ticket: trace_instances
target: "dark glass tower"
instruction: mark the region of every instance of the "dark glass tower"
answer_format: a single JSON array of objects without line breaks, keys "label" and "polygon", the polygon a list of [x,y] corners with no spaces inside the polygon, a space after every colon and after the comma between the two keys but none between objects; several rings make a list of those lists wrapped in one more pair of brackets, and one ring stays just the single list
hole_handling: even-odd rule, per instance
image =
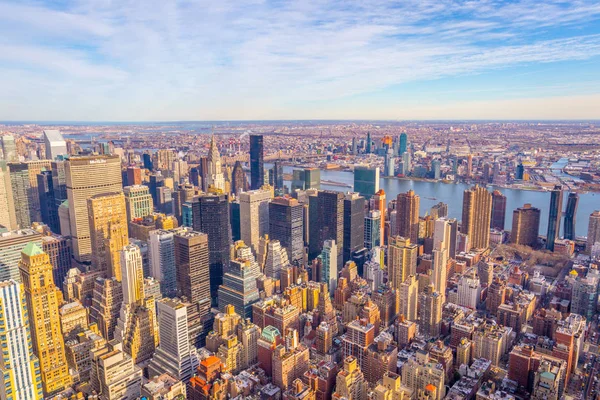
[{"label": "dark glass tower", "polygon": [[404,154],[407,150],[407,135],[406,133],[402,133],[400,136],[399,145],[399,155],[400,155]]},{"label": "dark glass tower", "polygon": [[236,161],[232,173],[232,179],[231,192],[237,196],[240,192],[249,190],[248,189],[247,177],[240,162],[241,161]]},{"label": "dark glass tower", "polygon": [[232,233],[232,240],[233,242],[241,240],[240,212],[240,205],[239,201],[235,201],[230,203],[230,217]]},{"label": "dark glass tower", "polygon": [[55,201],[53,184],[52,173],[51,171],[43,171],[37,175],[40,208],[42,220],[42,222],[49,226],[53,233],[60,234],[60,227],[58,215],[58,208]]},{"label": "dark glass tower", "polygon": [[520,164],[518,164],[516,168],[515,179],[519,180],[523,180],[524,174],[524,166],[521,162]]},{"label": "dark glass tower", "polygon": [[151,171],[153,170],[153,166],[152,155],[148,153],[144,153],[142,157],[143,157],[143,162],[144,168],[149,170]]},{"label": "dark glass tower", "polygon": [[208,193],[194,198],[192,203],[193,223],[193,227],[194,231],[205,233],[208,235],[210,282],[210,291],[213,304],[217,304],[216,300],[219,284],[221,286],[224,269],[229,261],[231,238],[230,215],[228,196],[224,194],[212,194]]},{"label": "dark glass tower", "polygon": [[310,230],[309,239],[310,243],[309,247],[314,254],[320,254],[323,248],[323,244],[325,240],[335,240],[337,247],[338,271],[343,267],[344,223],[344,193],[333,191],[319,191],[316,197],[316,201],[309,196]]},{"label": "dark glass tower", "polygon": [[555,241],[558,237],[560,231],[560,227],[562,212],[563,191],[561,185],[556,185],[551,193],[551,194],[548,225],[546,247],[549,251],[554,251],[554,247]]},{"label": "dark glass tower", "polygon": [[279,197],[272,200],[269,204],[269,237],[273,240],[279,240],[282,247],[286,249],[290,263],[301,265],[304,258],[304,244],[303,235],[304,225],[303,206],[295,199],[288,197]]},{"label": "dark glass tower", "polygon": [[284,186],[283,167],[280,161],[275,161],[273,169],[274,185],[275,190],[283,191],[284,190]]},{"label": "dark glass tower", "polygon": [[353,253],[363,248],[364,246],[364,227],[365,205],[365,198],[356,193],[348,193],[344,200],[344,233],[343,256],[343,260],[344,264],[352,258]]},{"label": "dark glass tower", "polygon": [[263,135],[250,135],[250,157],[251,179],[251,189],[255,190],[263,186],[264,182],[263,140]]},{"label": "dark glass tower", "polygon": [[564,239],[575,240],[575,228],[577,208],[578,208],[579,197],[577,193],[571,192],[568,197],[565,211],[564,224]]},{"label": "dark glass tower", "polygon": [[495,190],[492,194],[492,209],[491,224],[490,222],[491,228],[502,230],[504,230],[505,225],[506,205],[506,198],[499,190]]},{"label": "dark glass tower", "polygon": [[367,136],[365,149],[365,153],[370,154],[372,151],[372,141],[371,136],[369,131],[367,134]]}]

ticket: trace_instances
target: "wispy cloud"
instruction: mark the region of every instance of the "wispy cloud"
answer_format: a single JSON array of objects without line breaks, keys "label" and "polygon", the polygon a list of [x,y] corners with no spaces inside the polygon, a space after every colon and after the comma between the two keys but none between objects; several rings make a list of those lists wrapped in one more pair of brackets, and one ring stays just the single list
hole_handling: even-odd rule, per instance
[{"label": "wispy cloud", "polygon": [[[303,115],[317,102],[327,112],[327,103],[358,97],[358,104],[367,104],[359,97],[409,82],[451,78],[522,65],[594,59],[600,55],[600,5],[594,1],[533,1],[499,2],[492,0],[455,1],[451,0],[407,0],[402,2],[329,0],[290,2],[262,0],[204,1],[68,0],[57,7],[49,3],[0,1],[0,85],[9,96],[0,101],[0,119],[143,119],[262,118]],[[51,97],[65,107],[57,109],[30,101],[19,106],[23,91],[35,98]]]}]

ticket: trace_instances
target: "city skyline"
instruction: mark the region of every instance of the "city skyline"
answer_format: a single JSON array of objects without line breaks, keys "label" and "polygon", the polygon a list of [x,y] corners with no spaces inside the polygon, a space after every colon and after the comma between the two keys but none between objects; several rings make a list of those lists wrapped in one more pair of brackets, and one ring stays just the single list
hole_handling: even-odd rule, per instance
[{"label": "city skyline", "polygon": [[7,93],[0,102],[0,120],[126,121],[347,119],[418,120],[471,119],[480,120],[599,119],[600,83],[595,72],[600,64],[600,6],[590,1],[536,3],[528,0],[498,4],[486,1],[461,3],[407,2],[400,5],[383,2],[364,4],[330,1],[315,4],[295,4],[249,1],[232,4],[118,4],[70,1],[30,2],[0,2],[0,32],[5,39],[0,43],[0,82]]}]

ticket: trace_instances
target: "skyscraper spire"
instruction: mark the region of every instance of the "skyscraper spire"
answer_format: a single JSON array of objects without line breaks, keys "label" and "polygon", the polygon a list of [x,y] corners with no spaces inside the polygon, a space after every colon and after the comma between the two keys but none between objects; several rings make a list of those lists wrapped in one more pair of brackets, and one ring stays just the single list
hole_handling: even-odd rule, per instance
[{"label": "skyscraper spire", "polygon": [[220,154],[215,142],[214,131],[211,140],[210,147],[208,157],[208,172],[207,176],[209,185],[219,189],[224,190],[225,188],[225,183],[224,176],[222,170]]}]

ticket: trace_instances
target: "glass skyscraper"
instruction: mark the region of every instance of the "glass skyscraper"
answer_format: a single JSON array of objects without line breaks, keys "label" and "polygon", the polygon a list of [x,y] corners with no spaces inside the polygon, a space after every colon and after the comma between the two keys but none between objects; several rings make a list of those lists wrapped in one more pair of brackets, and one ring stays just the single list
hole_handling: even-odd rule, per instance
[{"label": "glass skyscraper", "polygon": [[264,182],[264,163],[263,159],[264,155],[263,142],[263,135],[250,135],[250,157],[251,179],[251,189],[258,189],[263,186]]}]

